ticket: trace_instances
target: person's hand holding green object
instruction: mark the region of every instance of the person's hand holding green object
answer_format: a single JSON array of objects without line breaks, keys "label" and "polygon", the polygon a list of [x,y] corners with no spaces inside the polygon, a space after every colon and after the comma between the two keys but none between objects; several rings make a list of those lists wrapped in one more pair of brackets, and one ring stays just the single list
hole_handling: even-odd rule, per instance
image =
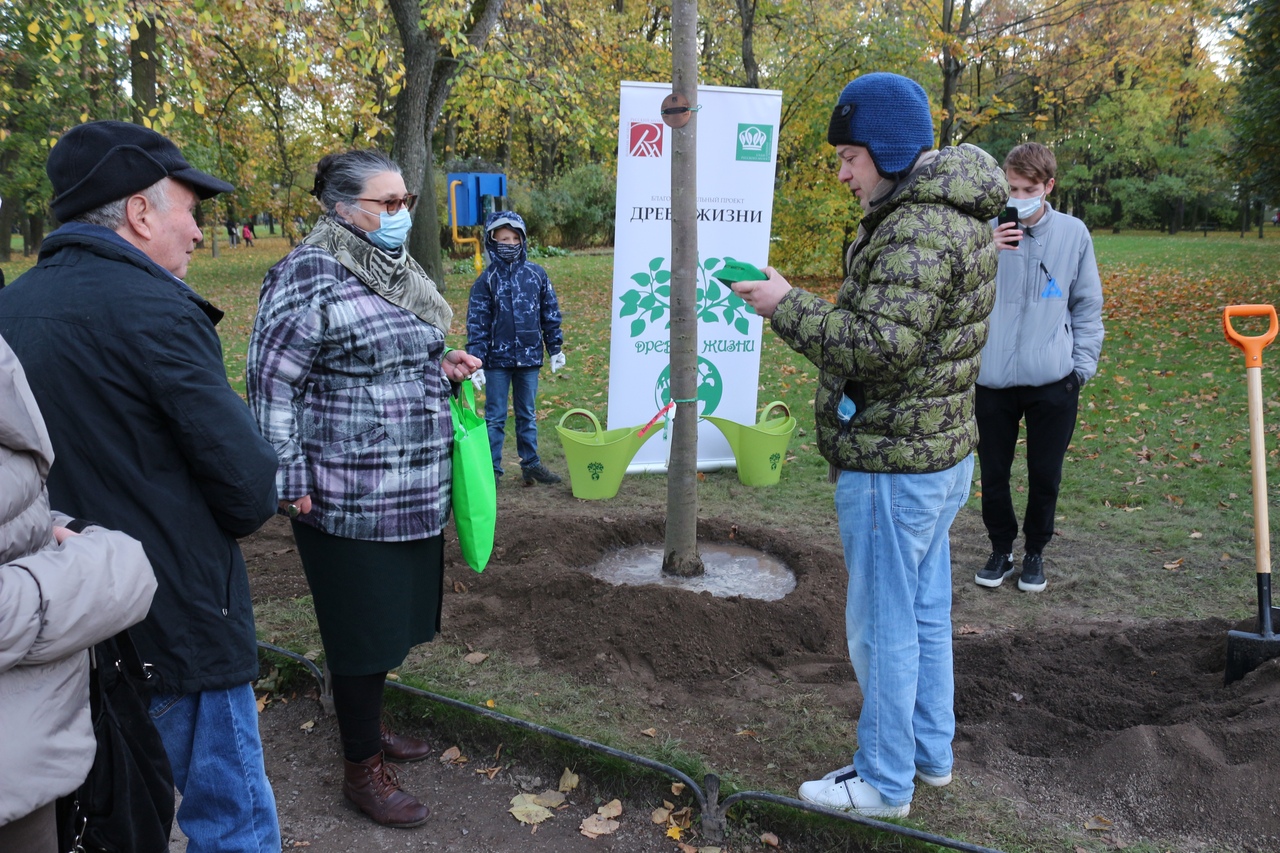
[{"label": "person's hand holding green object", "polygon": [[773,267],[758,268],[746,263],[727,258],[722,269],[713,274],[715,278],[731,287],[734,293],[738,296],[759,315],[767,319],[771,318],[778,304],[792,287]]},{"label": "person's hand holding green object", "polygon": [[723,266],[713,274],[713,277],[722,283],[731,286],[735,283],[743,281],[751,281],[766,280],[767,276],[762,270],[749,263],[726,257]]}]

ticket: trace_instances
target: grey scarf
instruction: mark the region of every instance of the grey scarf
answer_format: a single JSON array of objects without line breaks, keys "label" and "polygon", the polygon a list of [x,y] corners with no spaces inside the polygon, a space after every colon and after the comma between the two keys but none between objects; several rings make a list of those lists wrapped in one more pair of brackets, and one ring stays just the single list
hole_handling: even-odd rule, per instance
[{"label": "grey scarf", "polygon": [[405,250],[394,256],[351,232],[328,215],[323,215],[304,240],[304,244],[315,245],[326,250],[370,289],[391,303],[407,310],[447,334],[452,320],[453,311],[424,270]]}]

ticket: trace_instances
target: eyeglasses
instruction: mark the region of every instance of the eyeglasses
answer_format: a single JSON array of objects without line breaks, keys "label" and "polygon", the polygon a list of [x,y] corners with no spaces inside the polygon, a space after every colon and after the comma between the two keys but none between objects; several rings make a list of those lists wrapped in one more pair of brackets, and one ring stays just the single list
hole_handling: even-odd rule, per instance
[{"label": "eyeglasses", "polygon": [[403,198],[381,199],[363,198],[359,197],[355,200],[365,201],[384,206],[387,213],[393,214],[398,212],[403,208],[411,212],[414,208],[418,199],[418,195],[414,194],[407,194]]}]

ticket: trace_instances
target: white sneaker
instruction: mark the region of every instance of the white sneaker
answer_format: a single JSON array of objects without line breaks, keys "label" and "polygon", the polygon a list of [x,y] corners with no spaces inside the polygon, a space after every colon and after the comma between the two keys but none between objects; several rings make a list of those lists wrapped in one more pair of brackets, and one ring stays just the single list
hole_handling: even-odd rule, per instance
[{"label": "white sneaker", "polygon": [[[944,787],[952,783],[953,775],[949,772],[940,776],[932,775],[917,769],[914,777],[928,786],[935,787]],[[854,773],[854,766],[851,764],[830,772],[822,777],[822,781],[832,781],[838,777]]]},{"label": "white sneaker", "polygon": [[917,768],[915,775],[916,779],[925,784],[932,787],[944,787],[951,784],[953,777],[951,772],[938,776],[928,774]]},{"label": "white sneaker", "polygon": [[868,817],[904,818],[909,814],[910,805],[893,806],[886,803],[879,792],[864,780],[851,773],[847,775],[839,775],[832,779],[824,779],[802,783],[799,789],[799,798],[807,802],[842,811],[852,811]]}]

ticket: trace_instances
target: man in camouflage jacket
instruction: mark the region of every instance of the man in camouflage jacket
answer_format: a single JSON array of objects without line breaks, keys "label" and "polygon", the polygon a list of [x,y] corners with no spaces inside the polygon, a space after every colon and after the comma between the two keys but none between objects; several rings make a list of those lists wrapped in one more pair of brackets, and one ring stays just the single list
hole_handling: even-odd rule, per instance
[{"label": "man in camouflage jacket", "polygon": [[928,98],[918,84],[899,75],[876,73],[860,77],[844,87],[827,132],[840,160],[839,178],[859,199],[866,213],[846,257],[846,277],[834,304],[791,285],[770,267],[767,281],[736,284],[737,293],[771,322],[779,336],[821,369],[814,407],[819,445],[837,480],[835,500],[849,577],[846,623],[851,658],[863,695],[854,763],[800,786],[801,799],[874,817],[905,817],[918,779],[935,787],[950,783],[954,732],[949,527],[971,486],[975,442],[974,387],[994,299],[997,257],[988,220],[1001,212],[1009,193],[1005,177],[992,157],[969,145],[935,151]]}]

